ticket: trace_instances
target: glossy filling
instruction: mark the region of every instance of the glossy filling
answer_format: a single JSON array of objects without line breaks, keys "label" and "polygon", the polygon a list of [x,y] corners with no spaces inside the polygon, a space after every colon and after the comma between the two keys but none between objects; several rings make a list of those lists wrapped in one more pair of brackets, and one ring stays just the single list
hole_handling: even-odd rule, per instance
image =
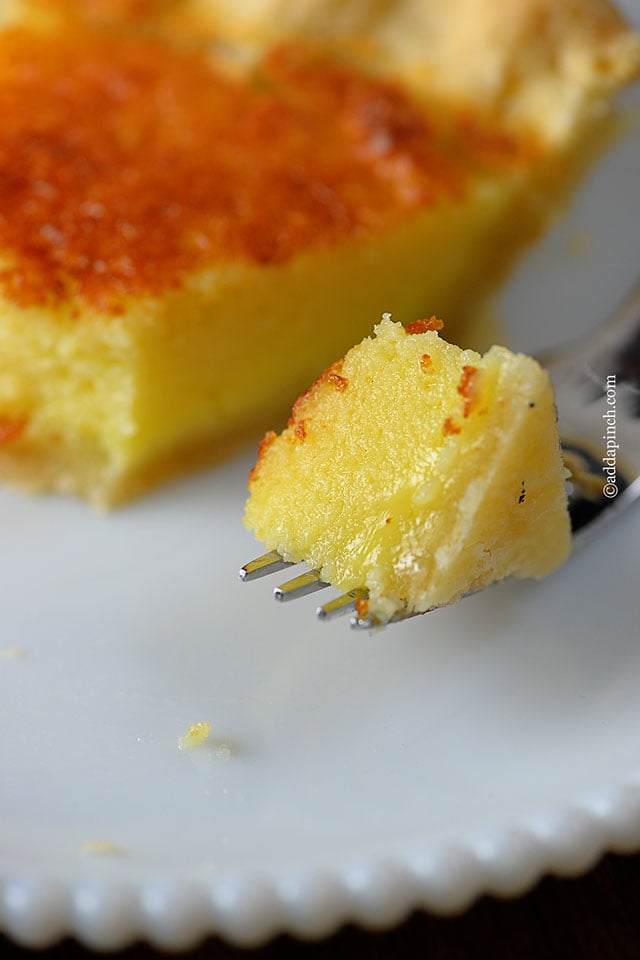
[{"label": "glossy filling", "polygon": [[11,29],[0,36],[0,278],[6,296],[19,305],[54,304],[73,296],[103,312],[120,313],[130,296],[149,296],[181,285],[188,274],[219,262],[285,263],[303,250],[335,245],[344,238],[361,236],[407,217],[413,210],[464,199],[472,178],[528,162],[536,149],[462,112],[421,107],[390,82],[363,76],[303,50],[279,49],[244,77],[231,76],[204,49],[175,47],[161,40],[73,28],[52,35]]}]

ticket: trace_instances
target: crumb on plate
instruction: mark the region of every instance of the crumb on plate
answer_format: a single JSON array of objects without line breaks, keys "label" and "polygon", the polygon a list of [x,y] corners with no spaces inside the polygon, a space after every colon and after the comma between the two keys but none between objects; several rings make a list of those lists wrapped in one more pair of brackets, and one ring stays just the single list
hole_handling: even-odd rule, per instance
[{"label": "crumb on plate", "polygon": [[201,746],[206,742],[210,734],[211,728],[211,724],[205,721],[198,721],[190,726],[186,734],[178,739],[178,749],[183,750]]},{"label": "crumb on plate", "polygon": [[26,652],[23,647],[16,646],[0,649],[0,659],[14,660],[22,658],[26,656]]},{"label": "crumb on plate", "polygon": [[120,855],[124,853],[123,848],[112,840],[96,840],[84,843],[81,848],[81,852],[86,855],[99,856],[109,856]]}]

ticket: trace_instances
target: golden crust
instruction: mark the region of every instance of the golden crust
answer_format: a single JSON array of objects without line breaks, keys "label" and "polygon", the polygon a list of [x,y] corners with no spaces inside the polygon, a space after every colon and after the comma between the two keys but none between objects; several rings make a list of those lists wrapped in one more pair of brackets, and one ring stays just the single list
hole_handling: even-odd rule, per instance
[{"label": "golden crust", "polygon": [[313,0],[189,0],[6,0],[0,15],[0,23],[27,21],[40,27],[76,19],[100,24],[117,21],[162,31],[219,40],[259,52],[292,39],[335,51],[352,61],[405,82],[418,92],[455,98],[509,118],[517,126],[525,125],[555,141],[562,140],[584,113],[640,71],[640,37],[608,0],[468,0]]},{"label": "golden crust", "polygon": [[248,435],[254,435],[257,431],[245,423],[241,425],[234,423],[226,433],[216,428],[203,435],[187,438],[170,449],[124,470],[114,469],[100,452],[92,448],[82,450],[66,444],[59,438],[40,437],[19,445],[0,444],[0,482],[16,488],[27,494],[41,494],[52,493],[83,498],[96,510],[105,511],[120,506],[169,482],[207,467],[213,466],[237,453]]},{"label": "golden crust", "polygon": [[262,48],[292,37],[327,46],[370,68],[402,80],[422,94],[452,97],[497,114],[517,127],[528,127],[552,143],[563,143],[610,93],[640,71],[640,36],[629,27],[614,6],[605,0],[496,0],[484,4],[474,0],[369,0],[299,0],[294,5],[287,0],[191,0],[186,5],[194,19],[213,33]]}]

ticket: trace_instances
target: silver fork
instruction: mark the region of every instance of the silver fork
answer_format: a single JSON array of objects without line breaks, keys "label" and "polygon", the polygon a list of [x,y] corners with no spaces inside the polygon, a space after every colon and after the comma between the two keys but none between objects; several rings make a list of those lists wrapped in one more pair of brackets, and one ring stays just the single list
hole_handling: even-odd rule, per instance
[{"label": "silver fork", "polygon": [[[537,358],[549,373],[555,392],[561,441],[565,461],[571,473],[568,492],[574,547],[583,543],[640,496],[640,283],[608,321],[586,337],[565,346],[545,352]],[[358,605],[367,598],[366,588],[358,587],[317,608],[316,615],[324,621],[351,612],[351,628],[369,629],[377,625],[376,619],[358,613]],[[281,601],[296,599],[329,586],[321,577],[319,570],[308,570],[274,588],[275,599]],[[239,572],[241,580],[250,581],[295,565],[283,559],[277,551],[271,551],[244,565]],[[399,614],[393,621],[405,619],[415,614]]]}]

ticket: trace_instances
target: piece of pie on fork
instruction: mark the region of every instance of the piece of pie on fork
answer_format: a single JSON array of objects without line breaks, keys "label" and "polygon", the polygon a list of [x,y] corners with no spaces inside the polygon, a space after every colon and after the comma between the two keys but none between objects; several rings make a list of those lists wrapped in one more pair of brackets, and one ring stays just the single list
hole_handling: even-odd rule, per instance
[{"label": "piece of pie on fork", "polygon": [[443,325],[434,318],[403,326],[386,315],[370,337],[333,365],[296,401],[287,427],[282,434],[268,433],[260,446],[258,461],[251,472],[245,521],[260,540],[286,562],[307,562],[319,583],[327,583],[356,598],[359,617],[383,622],[443,606],[505,577],[543,577],[565,561],[569,553],[571,534],[553,391],[546,372],[532,359],[495,346],[484,356],[447,343],[436,331]]}]

